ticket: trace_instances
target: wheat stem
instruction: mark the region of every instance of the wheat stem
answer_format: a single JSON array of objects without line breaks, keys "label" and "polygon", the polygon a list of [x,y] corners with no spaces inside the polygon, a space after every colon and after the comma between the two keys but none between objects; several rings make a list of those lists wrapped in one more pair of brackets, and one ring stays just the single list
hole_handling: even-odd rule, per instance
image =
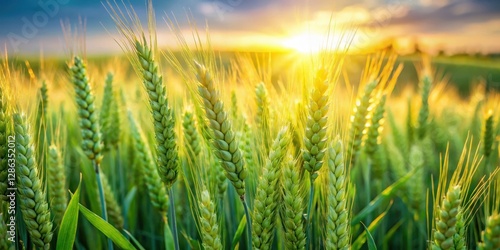
[{"label": "wheat stem", "polygon": [[171,186],[169,189],[169,195],[170,205],[169,210],[171,225],[172,232],[174,241],[174,245],[176,250],[180,250],[178,236],[177,223],[176,219],[175,206],[173,189]]},{"label": "wheat stem", "polygon": [[243,199],[242,202],[244,209],[246,219],[247,223],[246,225],[247,235],[247,249],[249,249],[251,250],[253,245],[252,240],[252,223],[249,210],[248,205],[245,199]]},{"label": "wheat stem", "polygon": [[[103,220],[108,221],[107,209],[106,208],[105,197],[102,182],[101,177],[101,173],[100,175],[99,171],[96,171],[96,176],[98,188],[99,197],[100,201],[101,209],[101,215],[103,219]],[[108,250],[113,250],[113,244],[110,238],[107,239]],[[98,169],[98,167],[95,162],[93,162],[94,168],[94,169]]]},{"label": "wheat stem", "polygon": [[311,242],[312,233],[311,230],[312,210],[314,195],[314,190],[315,192],[314,185],[314,180],[313,176],[310,176],[310,193],[308,203],[306,225],[306,249],[308,250],[310,246]]}]

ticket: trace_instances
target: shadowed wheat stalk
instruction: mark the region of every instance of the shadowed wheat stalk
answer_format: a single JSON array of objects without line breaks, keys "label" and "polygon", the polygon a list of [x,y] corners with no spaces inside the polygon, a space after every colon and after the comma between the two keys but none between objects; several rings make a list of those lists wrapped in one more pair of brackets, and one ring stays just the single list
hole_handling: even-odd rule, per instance
[{"label": "shadowed wheat stalk", "polygon": [[179,172],[179,166],[178,151],[176,139],[175,126],[175,115],[168,102],[165,85],[155,55],[157,46],[156,41],[155,16],[153,11],[152,2],[148,2],[148,12],[149,42],[146,38],[140,21],[134,10],[126,9],[126,16],[120,8],[114,6],[108,2],[109,12],[119,31],[123,38],[121,47],[130,52],[129,58],[136,71],[141,78],[148,96],[150,111],[152,116],[156,142],[157,162],[157,170],[166,187],[169,191],[170,203],[170,211],[175,249],[179,249],[177,226],[175,211],[175,205],[172,186],[176,182]]},{"label": "shadowed wheat stalk", "polygon": [[[3,218],[4,218],[3,213],[0,213],[0,249],[10,250],[9,245],[10,247],[11,243],[8,239],[7,227],[5,223]],[[14,249],[13,245],[12,248],[13,249]]]},{"label": "shadowed wheat stalk", "polygon": [[101,126],[102,137],[102,141],[104,146],[104,151],[108,151],[112,149],[117,147],[119,143],[120,133],[120,120],[119,113],[120,109],[118,103],[115,93],[113,89],[113,73],[108,73],[106,77],[104,89],[103,98],[99,115],[99,122]]},{"label": "shadowed wheat stalk", "polygon": [[138,167],[146,185],[151,202],[154,208],[163,216],[167,213],[168,209],[168,198],[166,190],[164,185],[158,173],[148,147],[140,129],[132,116],[131,112],[128,112],[128,118],[132,137],[134,146],[136,150],[136,155],[138,163]]},{"label": "shadowed wheat stalk", "polygon": [[291,136],[288,127],[284,127],[280,131],[274,141],[257,187],[256,197],[254,203],[253,219],[252,223],[253,233],[252,239],[254,249],[271,249],[274,236],[274,231],[277,217],[278,205],[281,201],[279,187],[282,174],[282,166],[288,150],[291,140]]},{"label": "shadowed wheat stalk", "polygon": [[63,217],[68,202],[67,195],[65,170],[63,160],[61,156],[60,152],[57,146],[51,145],[48,152],[48,184],[49,196],[51,199],[51,210],[54,216],[54,223],[56,226],[59,225]]},{"label": "shadowed wheat stalk", "polygon": [[267,155],[269,151],[271,137],[270,132],[270,109],[269,111],[270,102],[267,90],[265,84],[262,82],[256,85],[255,91],[257,107],[257,111],[255,121],[255,123],[259,129],[261,145],[263,145],[265,150],[262,154]]}]

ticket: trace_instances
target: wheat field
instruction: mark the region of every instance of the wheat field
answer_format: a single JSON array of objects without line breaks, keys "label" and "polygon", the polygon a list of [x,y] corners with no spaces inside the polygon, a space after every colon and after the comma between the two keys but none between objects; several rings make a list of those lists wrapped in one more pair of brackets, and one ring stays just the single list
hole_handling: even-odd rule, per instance
[{"label": "wheat field", "polygon": [[[120,35],[116,40],[125,55],[103,58],[87,58],[83,50],[75,48],[64,60],[44,59],[20,61],[5,55],[0,72],[0,249],[341,249],[500,249],[500,93],[481,82],[474,83],[465,97],[436,68],[432,56],[421,55],[409,64],[390,51],[355,56],[344,50],[311,54],[280,64],[281,55],[241,53],[222,54],[211,47],[209,32],[198,31],[193,24],[192,37],[185,37],[172,20],[166,21],[181,48],[177,51],[158,49],[153,6],[149,5],[148,24],[142,24],[133,9],[108,3],[106,7]],[[413,79],[402,73],[409,67],[418,74]]]}]

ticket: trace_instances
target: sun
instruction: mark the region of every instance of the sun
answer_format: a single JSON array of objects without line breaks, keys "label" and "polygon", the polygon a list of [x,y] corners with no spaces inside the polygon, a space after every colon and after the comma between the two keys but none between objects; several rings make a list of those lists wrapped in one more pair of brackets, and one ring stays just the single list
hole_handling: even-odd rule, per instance
[{"label": "sun", "polygon": [[286,48],[292,49],[300,53],[308,54],[317,53],[321,51],[324,46],[322,46],[323,37],[319,34],[301,33],[284,39],[283,46]]},{"label": "sun", "polygon": [[286,37],[283,39],[282,46],[285,48],[292,49],[300,53],[305,54],[313,54],[318,53],[324,51],[335,51],[344,50],[348,49],[352,42],[352,40],[345,33],[337,35],[330,33],[331,34],[326,33],[326,34],[319,33],[303,32]]}]

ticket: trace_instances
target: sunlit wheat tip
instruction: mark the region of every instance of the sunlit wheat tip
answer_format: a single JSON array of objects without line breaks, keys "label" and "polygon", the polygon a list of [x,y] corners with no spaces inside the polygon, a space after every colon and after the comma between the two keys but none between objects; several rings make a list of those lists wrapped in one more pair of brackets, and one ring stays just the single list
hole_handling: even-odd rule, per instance
[{"label": "sunlit wheat tip", "polygon": [[355,164],[358,152],[361,146],[363,132],[365,128],[367,114],[370,103],[372,93],[377,86],[378,82],[374,80],[367,83],[364,88],[360,95],[356,100],[355,106],[352,112],[350,123],[349,134],[349,144],[347,148],[348,152],[348,157],[351,157],[351,163],[353,167]]}]

